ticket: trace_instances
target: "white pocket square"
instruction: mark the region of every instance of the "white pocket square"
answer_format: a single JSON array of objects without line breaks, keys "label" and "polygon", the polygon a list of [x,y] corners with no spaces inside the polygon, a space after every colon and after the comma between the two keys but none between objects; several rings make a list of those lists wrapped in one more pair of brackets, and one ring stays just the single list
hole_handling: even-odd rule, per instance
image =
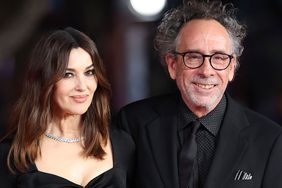
[{"label": "white pocket square", "polygon": [[234,178],[235,181],[242,180],[252,180],[252,174],[248,172],[246,172],[244,171],[239,169],[236,173],[235,177]]}]

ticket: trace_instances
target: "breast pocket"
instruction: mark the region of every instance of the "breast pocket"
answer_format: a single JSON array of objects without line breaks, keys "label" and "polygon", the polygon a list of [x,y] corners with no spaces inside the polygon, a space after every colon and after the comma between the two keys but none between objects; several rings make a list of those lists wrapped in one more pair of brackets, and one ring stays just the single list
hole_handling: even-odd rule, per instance
[{"label": "breast pocket", "polygon": [[233,186],[226,186],[229,188],[229,187],[232,188],[258,188],[258,186],[255,186],[253,182],[254,181],[244,181],[240,180],[242,181],[234,181],[232,185]]}]

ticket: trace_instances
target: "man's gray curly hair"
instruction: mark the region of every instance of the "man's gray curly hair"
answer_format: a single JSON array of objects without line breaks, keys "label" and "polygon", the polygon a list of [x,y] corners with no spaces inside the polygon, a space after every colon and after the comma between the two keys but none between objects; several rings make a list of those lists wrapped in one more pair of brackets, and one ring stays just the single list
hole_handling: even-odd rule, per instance
[{"label": "man's gray curly hair", "polygon": [[237,9],[230,3],[224,4],[220,1],[210,1],[188,0],[184,5],[166,12],[159,25],[157,28],[157,31],[155,39],[155,48],[159,53],[163,65],[166,66],[164,58],[166,54],[174,52],[176,48],[176,40],[179,32],[184,25],[188,22],[195,19],[204,19],[208,20],[212,19],[217,21],[225,27],[231,39],[232,43],[232,52],[237,56],[237,62],[235,68],[238,69],[239,65],[238,59],[241,55],[243,50],[242,42],[246,35],[246,29],[245,25],[239,23],[235,15]]}]

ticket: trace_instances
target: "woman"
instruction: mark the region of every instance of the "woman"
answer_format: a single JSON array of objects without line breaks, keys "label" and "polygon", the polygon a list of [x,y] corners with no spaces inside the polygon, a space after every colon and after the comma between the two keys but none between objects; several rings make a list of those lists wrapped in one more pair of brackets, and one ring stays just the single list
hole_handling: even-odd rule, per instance
[{"label": "woman", "polygon": [[128,186],[130,172],[132,168],[134,145],[129,136],[117,129],[109,129],[110,114],[109,109],[110,86],[105,76],[104,67],[94,43],[88,36],[72,28],[56,31],[41,39],[35,47],[29,63],[29,67],[21,95],[16,104],[12,113],[12,119],[7,132],[8,137],[13,137],[11,142],[6,138],[0,145],[1,166],[0,171],[0,187],[16,187],[35,188],[46,187],[50,188],[73,187],[105,187],[124,188]]}]

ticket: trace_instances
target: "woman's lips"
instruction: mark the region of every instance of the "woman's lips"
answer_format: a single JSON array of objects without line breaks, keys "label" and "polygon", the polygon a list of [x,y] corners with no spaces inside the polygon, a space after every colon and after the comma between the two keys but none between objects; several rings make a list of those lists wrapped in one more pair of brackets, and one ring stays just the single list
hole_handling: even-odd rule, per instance
[{"label": "woman's lips", "polygon": [[82,103],[86,101],[87,99],[87,95],[75,95],[77,96],[72,96],[72,98],[75,102],[80,103]]}]

